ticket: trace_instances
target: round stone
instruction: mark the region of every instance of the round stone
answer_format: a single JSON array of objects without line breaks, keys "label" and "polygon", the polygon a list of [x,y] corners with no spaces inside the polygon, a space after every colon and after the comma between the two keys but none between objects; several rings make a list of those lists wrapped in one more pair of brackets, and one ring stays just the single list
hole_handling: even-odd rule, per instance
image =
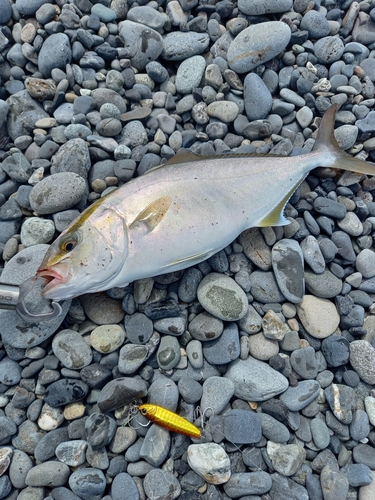
[{"label": "round stone", "polygon": [[315,338],[323,339],[331,335],[335,331],[338,326],[340,321],[340,317],[337,312],[335,305],[327,299],[320,298],[310,295],[305,295],[301,303],[297,307],[297,312],[300,319],[307,332]]},{"label": "round stone", "polygon": [[203,307],[214,316],[225,321],[236,321],[244,317],[248,309],[248,301],[245,293],[233,279],[225,275],[217,273],[210,273],[204,277],[198,287],[197,293],[198,299]]},{"label": "round stone", "polygon": [[102,325],[96,328],[91,332],[90,339],[91,346],[97,351],[103,354],[107,354],[116,350],[121,347],[125,339],[125,331],[123,327],[119,325],[113,324],[107,325]]},{"label": "round stone", "polygon": [[55,227],[54,223],[50,220],[42,219],[38,217],[31,217],[25,220],[21,228],[21,240],[22,244],[26,247],[38,244],[48,243],[54,236],[55,231]]}]

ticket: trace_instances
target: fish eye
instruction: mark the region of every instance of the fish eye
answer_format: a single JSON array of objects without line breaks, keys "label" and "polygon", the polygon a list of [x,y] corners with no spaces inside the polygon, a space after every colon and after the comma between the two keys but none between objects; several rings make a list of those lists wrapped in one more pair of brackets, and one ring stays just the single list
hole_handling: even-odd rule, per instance
[{"label": "fish eye", "polygon": [[147,413],[147,411],[144,407],[142,410],[141,408],[141,413],[142,415],[146,415]]},{"label": "fish eye", "polygon": [[61,243],[61,250],[65,252],[69,252],[73,250],[77,244],[77,241],[73,239],[69,239]]}]

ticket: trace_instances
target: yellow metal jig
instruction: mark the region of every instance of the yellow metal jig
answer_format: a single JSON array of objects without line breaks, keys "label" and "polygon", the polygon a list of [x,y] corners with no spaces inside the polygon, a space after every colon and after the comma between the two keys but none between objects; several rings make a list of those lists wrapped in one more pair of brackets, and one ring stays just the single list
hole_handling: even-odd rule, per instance
[{"label": "yellow metal jig", "polygon": [[143,404],[137,407],[141,414],[148,418],[150,420],[171,431],[183,434],[192,437],[199,438],[201,434],[201,430],[184,418],[169,410],[154,404]]}]

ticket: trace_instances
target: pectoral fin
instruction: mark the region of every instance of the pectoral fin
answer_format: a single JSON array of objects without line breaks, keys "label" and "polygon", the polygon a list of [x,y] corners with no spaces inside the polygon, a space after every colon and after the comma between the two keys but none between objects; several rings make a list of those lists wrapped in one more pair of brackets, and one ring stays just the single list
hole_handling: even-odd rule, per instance
[{"label": "pectoral fin", "polygon": [[168,195],[163,197],[159,198],[151,203],[143,210],[142,210],[130,225],[129,227],[131,228],[138,224],[142,223],[146,225],[149,232],[153,231],[158,225],[162,220],[167,212],[171,204],[172,200]]},{"label": "pectoral fin", "polygon": [[273,210],[264,217],[256,226],[258,227],[277,226],[281,226],[288,225],[290,222],[285,218],[284,214],[284,210],[287,203],[294,192],[303,181],[304,177],[297,182],[297,183],[287,194]]},{"label": "pectoral fin", "polygon": [[212,255],[212,251],[206,251],[208,252],[204,252],[197,254],[192,255],[185,258],[179,259],[170,263],[168,267],[177,265],[178,264],[186,264],[189,266],[199,263],[206,259]]}]

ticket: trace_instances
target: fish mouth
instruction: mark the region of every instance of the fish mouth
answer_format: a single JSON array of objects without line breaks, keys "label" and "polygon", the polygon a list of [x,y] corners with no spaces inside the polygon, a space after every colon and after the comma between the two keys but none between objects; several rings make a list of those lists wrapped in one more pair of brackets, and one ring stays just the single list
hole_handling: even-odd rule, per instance
[{"label": "fish mouth", "polygon": [[42,292],[42,296],[46,296],[48,292],[58,285],[66,283],[70,276],[68,269],[59,269],[60,273],[56,269],[48,268],[42,268],[37,271],[36,275],[39,277],[43,277],[47,282],[47,283],[43,288]]}]

